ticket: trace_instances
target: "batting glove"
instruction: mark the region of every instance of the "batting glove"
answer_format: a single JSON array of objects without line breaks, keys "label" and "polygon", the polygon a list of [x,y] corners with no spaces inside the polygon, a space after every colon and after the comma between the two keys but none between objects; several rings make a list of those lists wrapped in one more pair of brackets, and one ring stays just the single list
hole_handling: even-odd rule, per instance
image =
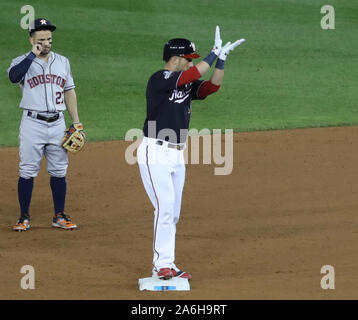
[{"label": "batting glove", "polygon": [[239,39],[241,40],[238,40],[233,43],[229,42],[225,44],[225,46],[221,48],[221,50],[219,54],[219,59],[225,61],[228,54],[232,51],[238,46],[247,40],[243,39]]},{"label": "batting glove", "polygon": [[214,52],[216,56],[219,56],[219,54],[222,48],[222,41],[220,35],[220,30],[219,26],[216,26],[215,39],[214,46],[212,50],[213,54]]}]

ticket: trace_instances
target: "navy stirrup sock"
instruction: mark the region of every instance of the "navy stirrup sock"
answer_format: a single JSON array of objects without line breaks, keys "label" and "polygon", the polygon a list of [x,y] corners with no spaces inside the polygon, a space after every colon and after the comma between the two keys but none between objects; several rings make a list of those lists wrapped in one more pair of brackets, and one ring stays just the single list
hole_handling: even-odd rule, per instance
[{"label": "navy stirrup sock", "polygon": [[66,191],[66,177],[60,177],[62,178],[55,177],[51,177],[50,182],[50,186],[51,186],[54,205],[55,214],[62,213],[64,212],[65,203]]},{"label": "navy stirrup sock", "polygon": [[20,177],[19,176],[18,185],[18,198],[20,206],[21,218],[26,219],[30,219],[29,208],[31,200],[33,187],[34,179],[32,178],[27,179]]}]

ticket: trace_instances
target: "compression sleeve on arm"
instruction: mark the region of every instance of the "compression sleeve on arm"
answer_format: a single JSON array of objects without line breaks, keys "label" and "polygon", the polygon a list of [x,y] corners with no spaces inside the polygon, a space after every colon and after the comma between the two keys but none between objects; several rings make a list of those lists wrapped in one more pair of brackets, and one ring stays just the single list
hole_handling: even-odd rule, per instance
[{"label": "compression sleeve on arm", "polygon": [[33,52],[29,52],[31,53],[23,60],[18,64],[12,67],[9,72],[9,78],[12,83],[17,83],[21,81],[21,80],[27,72],[32,62],[36,57],[36,56]]},{"label": "compression sleeve on arm", "polygon": [[177,87],[180,87],[186,84],[194,81],[199,79],[201,76],[201,75],[198,69],[194,66],[183,72],[181,74],[177,84]]},{"label": "compression sleeve on arm", "polygon": [[204,81],[202,85],[200,87],[197,94],[199,98],[204,98],[209,95],[219,90],[220,86],[221,85],[215,85],[209,81]]}]

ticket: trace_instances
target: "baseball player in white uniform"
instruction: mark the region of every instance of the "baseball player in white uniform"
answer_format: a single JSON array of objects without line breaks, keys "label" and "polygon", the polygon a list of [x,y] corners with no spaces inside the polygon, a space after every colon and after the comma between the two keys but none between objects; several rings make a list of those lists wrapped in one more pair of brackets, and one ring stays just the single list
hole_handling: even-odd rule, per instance
[{"label": "baseball player in white uniform", "polygon": [[47,159],[47,169],[50,176],[50,184],[52,192],[54,205],[54,214],[52,222],[53,227],[65,229],[76,229],[77,225],[72,222],[69,216],[65,214],[66,178],[68,163],[67,151],[62,147],[62,141],[66,127],[64,116],[64,112],[67,108],[74,123],[79,123],[75,85],[71,72],[69,60],[63,56],[51,51],[52,43],[52,33],[56,28],[48,19],[40,18],[32,22],[29,27],[31,51],[12,60],[8,73],[11,82],[20,86],[22,91],[22,98],[19,106],[23,111],[19,134],[19,152],[20,158],[18,188],[18,196],[20,207],[20,216],[17,222],[13,227],[13,231],[27,231],[30,227],[30,205],[33,187],[34,179],[38,174],[43,156]]},{"label": "baseball player in white uniform", "polygon": [[[187,39],[179,38],[171,39],[165,45],[163,51],[164,68],[154,73],[148,81],[146,92],[147,108],[147,115],[143,127],[144,138],[138,149],[137,156],[141,176],[144,187],[154,208],[153,266],[152,275],[165,280],[178,277],[190,280],[193,275],[178,268],[175,263],[175,248],[176,226],[180,217],[181,205],[185,176],[184,152],[188,131],[191,113],[191,100],[201,100],[218,91],[222,83],[224,75],[224,66],[227,55],[246,40],[241,38],[233,43],[229,42],[223,47],[219,27],[216,27],[214,48],[208,56],[194,66],[192,60],[200,57],[195,51],[195,44]],[[215,67],[209,81],[199,80],[204,74],[208,72],[216,60]]]}]

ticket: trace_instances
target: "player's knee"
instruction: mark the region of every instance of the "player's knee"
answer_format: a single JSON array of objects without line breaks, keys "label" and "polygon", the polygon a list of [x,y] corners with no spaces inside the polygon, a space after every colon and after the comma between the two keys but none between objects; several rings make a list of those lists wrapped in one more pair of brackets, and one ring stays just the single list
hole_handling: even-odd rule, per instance
[{"label": "player's knee", "polygon": [[159,217],[160,225],[164,226],[167,225],[172,225],[173,223],[173,219],[171,214],[169,213],[171,212],[165,211],[167,212],[163,212]]},{"label": "player's knee", "polygon": [[37,176],[40,169],[39,167],[32,165],[20,165],[19,172],[19,176],[25,179],[33,178]]},{"label": "player's knee", "polygon": [[172,199],[168,198],[167,199],[160,201],[159,206],[159,215],[161,222],[161,223],[165,223],[172,224],[174,215],[174,199],[170,200]]},{"label": "player's knee", "polygon": [[50,169],[48,171],[49,175],[53,177],[61,178],[66,176],[67,174],[67,166],[66,168]]}]

